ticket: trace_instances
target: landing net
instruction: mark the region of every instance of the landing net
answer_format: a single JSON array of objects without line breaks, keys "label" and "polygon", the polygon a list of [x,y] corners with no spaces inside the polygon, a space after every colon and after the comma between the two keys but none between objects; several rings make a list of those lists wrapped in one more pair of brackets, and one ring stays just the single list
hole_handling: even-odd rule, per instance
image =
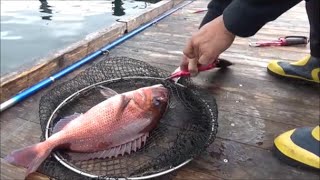
[{"label": "landing net", "polygon": [[55,151],[51,155],[41,166],[39,171],[50,176],[60,180],[101,178],[119,178],[138,179],[154,177],[169,173],[170,171],[183,165],[202,153],[208,145],[214,141],[217,131],[217,109],[216,102],[213,96],[193,85],[189,79],[183,79],[178,84],[163,79],[169,76],[170,72],[154,67],[144,62],[126,57],[110,57],[104,56],[100,61],[84,71],[71,80],[60,84],[49,91],[41,98],[39,112],[42,131],[42,140],[45,140],[46,131],[50,137],[51,130],[55,123],[62,117],[73,114],[74,112],[83,113],[92,107],[105,99],[100,93],[98,87],[102,85],[112,89],[118,93],[134,90],[141,87],[149,86],[161,83],[170,90],[170,99],[169,106],[167,110],[156,129],[152,131],[146,143],[141,149],[134,153],[121,155],[116,158],[98,159],[83,161],[73,161],[62,151]]}]

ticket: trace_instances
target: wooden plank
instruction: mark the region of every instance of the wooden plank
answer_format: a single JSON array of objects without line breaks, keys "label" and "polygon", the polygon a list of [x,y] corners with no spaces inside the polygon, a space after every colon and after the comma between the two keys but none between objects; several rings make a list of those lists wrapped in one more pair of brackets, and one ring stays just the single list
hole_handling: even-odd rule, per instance
[{"label": "wooden plank", "polygon": [[[295,50],[290,51],[282,49],[278,49],[274,47],[264,49],[260,48],[249,47],[248,44],[244,45],[234,43],[230,48],[221,55],[231,56],[233,60],[237,60],[234,62],[245,64],[243,60],[254,61],[250,63],[254,65],[257,63],[258,64],[264,63],[259,67],[266,67],[268,63],[272,60],[282,60],[295,61],[300,59],[307,55],[309,50],[305,52],[298,52]],[[186,43],[180,45],[176,45],[172,43],[170,44],[164,44],[157,42],[152,42],[147,39],[144,41],[136,41],[125,43],[122,47],[130,49],[137,49],[141,51],[145,50],[155,52],[166,54],[167,53],[178,52],[182,52],[184,47]],[[165,39],[160,36],[155,41],[158,39]],[[168,41],[170,39],[168,36]],[[181,57],[178,59],[181,59],[182,55]]]},{"label": "wooden plank", "polygon": [[25,172],[26,174],[26,169],[24,168],[17,167],[7,163],[1,157],[1,174],[0,179],[7,180],[49,180],[49,177],[46,176],[40,173],[35,172],[35,173],[30,174],[27,178],[24,178]]},{"label": "wooden plank", "polygon": [[[318,120],[319,110],[318,112],[317,106],[309,109],[303,107],[297,106],[288,106],[280,102],[270,102],[268,99],[258,98],[254,101],[237,99],[237,98],[230,100],[224,101],[226,100],[220,100],[220,98],[217,98],[217,102],[219,105],[220,110],[228,111],[228,112],[247,116],[253,118],[261,118],[268,121],[277,122],[289,125],[302,126],[313,126],[317,124]],[[260,104],[259,101],[266,101]],[[229,99],[229,95],[228,96]]]},{"label": "wooden plank", "polygon": [[205,87],[211,88],[213,93],[218,94],[223,93],[228,90],[231,93],[240,94],[252,99],[261,98],[268,100],[271,102],[281,102],[289,106],[296,106],[305,105],[309,108],[313,109],[313,108],[317,109],[318,103],[317,104],[318,92],[318,88],[311,86],[306,86],[302,84],[295,84],[291,82],[279,80],[269,75],[264,77],[271,79],[270,81],[263,81],[255,78],[259,74],[250,74],[250,70],[243,69],[242,71],[249,71],[248,75],[240,71],[236,70],[236,66],[228,68],[230,69],[226,71],[219,71],[219,70],[208,72],[201,73],[198,77],[194,78],[194,82]]},{"label": "wooden plank", "polygon": [[12,151],[18,149],[25,147],[32,144],[37,143],[40,141],[40,137],[41,133],[40,125],[36,123],[28,121],[19,118],[15,118],[5,121],[1,120],[1,155],[2,159],[4,157]]},{"label": "wooden plank", "polygon": [[24,168],[17,167],[7,163],[2,157],[1,160],[1,174],[0,179],[3,180],[49,180],[49,177],[46,176],[42,174],[36,172],[31,174],[26,178],[24,178],[24,175],[26,171],[26,169]]},{"label": "wooden plank", "polygon": [[42,92],[38,94],[26,99],[25,101],[18,103],[12,108],[9,110],[4,112],[4,114],[1,114],[1,119],[5,120],[6,121],[10,121],[11,118],[16,117],[17,117],[24,120],[33,122],[39,124],[39,117],[38,113],[39,105],[39,101],[41,97],[42,96],[38,96],[43,93]]},{"label": "wooden plank", "polygon": [[[7,111],[6,110],[4,116],[2,113],[0,122],[1,140],[1,179],[24,179],[24,175],[27,169],[20,167],[14,166],[5,162],[3,158],[7,155],[12,151],[25,147],[32,144],[38,143],[40,140],[40,135],[41,131],[39,123],[30,122],[20,118],[14,117],[12,113],[8,113],[11,109]],[[27,177],[26,180],[45,180],[49,178],[42,174],[36,172]]]},{"label": "wooden plank", "polygon": [[[295,61],[300,59],[304,57],[310,51],[305,47],[274,47],[256,48],[248,46],[248,40],[243,38],[238,38],[232,46],[228,50],[221,54],[221,57],[225,57],[233,61],[238,64],[246,64],[251,66],[266,67],[269,62],[274,59],[280,60]],[[134,41],[126,42],[120,48],[126,48],[132,51],[143,51],[145,50],[153,53],[170,54],[170,53],[181,54],[179,58],[180,61],[181,57],[183,48],[186,44],[187,40],[190,36],[186,36],[178,35],[179,36],[168,34],[153,34],[148,37],[147,35],[142,39],[135,37]],[[184,39],[179,41],[178,39]]]},{"label": "wooden plank", "polygon": [[[219,107],[219,120],[218,118],[219,125],[218,132],[217,136],[221,138],[231,140],[242,143],[266,149],[271,149],[273,145],[273,141],[276,136],[288,130],[295,128],[295,126],[277,122],[271,121],[267,119],[263,119],[258,117],[255,117],[239,114],[237,112],[233,112],[232,109],[225,110],[221,110]],[[251,113],[259,115],[259,111],[252,108]]]},{"label": "wooden plank", "polygon": [[[207,151],[184,167],[180,170],[188,169],[193,171],[194,173],[188,175],[189,178],[195,178],[204,173],[226,179],[307,179],[319,179],[319,174],[316,172],[300,170],[300,169],[286,165],[274,157],[272,153],[269,151],[254,147],[245,145],[231,141],[228,141],[220,139],[216,139],[216,141],[209,147]],[[184,176],[183,171],[180,175]]]},{"label": "wooden plank", "polygon": [[[243,38],[237,37],[232,46],[224,53],[240,53],[245,51],[245,54],[251,55],[254,54],[254,57],[258,57],[262,56],[269,59],[279,58],[289,60],[295,60],[298,56],[303,56],[309,52],[309,46],[303,45],[290,46],[282,47],[250,47],[249,42],[261,41],[266,40],[276,40],[279,36],[275,36],[273,32],[271,36],[264,36],[263,33],[258,33],[260,34],[250,38]],[[138,36],[134,37],[134,41],[128,41],[123,45],[133,48],[137,48],[149,50],[153,48],[154,46],[159,47],[163,47],[167,50],[175,50],[182,51],[187,42],[191,37],[192,33],[187,33],[179,32],[184,30],[182,28],[173,32],[165,29],[172,29],[172,27],[166,27],[162,30],[152,29],[152,31],[145,32],[142,36]],[[141,46],[135,46],[136,43],[142,43]],[[174,48],[166,49],[167,46]],[[179,29],[179,25],[178,27],[175,29]],[[286,53],[290,51],[290,54]]]},{"label": "wooden plank", "polygon": [[184,168],[182,169],[177,171],[177,173],[174,177],[173,180],[218,180],[223,179],[223,178],[215,176],[212,173],[210,174],[205,173],[196,171],[191,169]]},{"label": "wooden plank", "polygon": [[[157,3],[152,6],[147,7],[146,9],[142,11],[142,14],[133,15],[129,17],[123,17],[119,19],[119,22],[125,22],[127,27],[126,27],[128,32],[130,32],[142,25],[152,20],[161,14],[167,11],[173,7],[174,3],[172,0],[164,0]],[[175,3],[179,3],[178,1]],[[180,0],[179,0],[180,2],[182,1]]]},{"label": "wooden plank", "polygon": [[[159,49],[161,53],[162,52],[167,53],[168,50],[173,51],[182,51],[184,46],[186,45],[187,40],[191,37],[191,33],[184,34],[184,25],[178,26],[172,23],[172,27],[156,28],[152,28],[148,31],[143,34],[143,36],[139,36],[133,37],[134,41],[129,41],[125,42],[123,46],[127,46],[131,48],[136,48],[150,50],[154,51]],[[261,32],[253,38],[237,38],[233,44],[225,53],[230,53],[242,55],[246,55],[248,57],[254,57],[261,58],[262,55],[268,62],[271,59],[278,59],[295,60],[299,59],[309,52],[309,48],[303,45],[299,46],[285,47],[266,47],[260,48],[254,47],[250,47],[249,44],[250,41],[257,41],[257,37],[260,40],[273,40],[278,38],[279,36],[274,35],[274,31],[271,36],[261,36]],[[175,29],[172,32],[171,29]]]}]

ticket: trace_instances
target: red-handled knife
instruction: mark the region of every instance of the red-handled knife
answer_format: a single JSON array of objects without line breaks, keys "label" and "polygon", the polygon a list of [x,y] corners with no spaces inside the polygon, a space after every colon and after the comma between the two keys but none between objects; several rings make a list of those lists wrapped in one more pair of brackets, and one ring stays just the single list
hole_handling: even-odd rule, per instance
[{"label": "red-handled knife", "polygon": [[[198,65],[198,72],[205,71],[212,69],[216,67],[221,68],[225,68],[233,64],[229,61],[224,59],[220,59],[220,57],[218,60],[211,64],[207,65]],[[180,67],[176,69],[167,79],[171,79],[175,81],[176,82],[180,77],[189,76],[190,76],[190,72],[187,70],[181,70]]]}]

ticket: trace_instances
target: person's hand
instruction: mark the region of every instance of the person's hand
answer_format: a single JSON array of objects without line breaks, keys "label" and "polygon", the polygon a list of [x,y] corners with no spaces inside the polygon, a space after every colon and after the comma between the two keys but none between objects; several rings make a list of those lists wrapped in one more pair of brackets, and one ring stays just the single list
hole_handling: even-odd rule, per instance
[{"label": "person's hand", "polygon": [[187,44],[183,51],[183,59],[180,66],[181,70],[189,70],[192,76],[197,75],[198,71],[198,66],[199,64],[203,65],[207,65],[214,62],[222,52],[229,48],[235,39],[235,35],[228,31],[225,26],[223,21],[223,17],[220,16],[203,26],[199,31],[194,34]]}]

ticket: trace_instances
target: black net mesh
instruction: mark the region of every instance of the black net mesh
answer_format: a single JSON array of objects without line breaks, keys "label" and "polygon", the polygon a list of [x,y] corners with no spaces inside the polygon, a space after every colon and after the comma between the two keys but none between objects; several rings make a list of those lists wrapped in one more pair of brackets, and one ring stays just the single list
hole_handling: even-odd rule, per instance
[{"label": "black net mesh", "polygon": [[[191,81],[184,79],[180,83],[186,86],[181,86],[169,81],[163,80],[171,73],[166,71],[156,68],[144,62],[124,57],[103,57],[102,61],[92,66],[78,75],[73,79],[59,85],[52,89],[45,95],[41,98],[39,115],[43,134],[42,139],[43,141],[47,123],[54,110],[68,97],[74,93],[90,85],[94,85],[84,91],[81,91],[67,102],[63,104],[55,114],[53,120],[50,124],[50,128],[62,117],[76,112],[80,113],[86,111],[90,108],[104,99],[94,84],[99,83],[99,84],[112,89],[119,93],[136,89],[142,87],[161,83],[170,90],[170,102],[166,113],[159,124],[156,129],[152,131],[145,145],[138,151],[129,155],[119,156],[115,158],[97,159],[85,161],[71,161],[63,151],[56,152],[63,161],[69,165],[82,172],[94,175],[100,178],[111,177],[118,178],[125,177],[138,177],[156,174],[170,169],[198,155],[205,150],[206,147],[214,141],[217,130],[217,108],[215,99],[204,91],[192,85]],[[54,157],[50,156],[41,166],[39,171],[57,179],[91,179],[67,168],[56,160]]]}]

